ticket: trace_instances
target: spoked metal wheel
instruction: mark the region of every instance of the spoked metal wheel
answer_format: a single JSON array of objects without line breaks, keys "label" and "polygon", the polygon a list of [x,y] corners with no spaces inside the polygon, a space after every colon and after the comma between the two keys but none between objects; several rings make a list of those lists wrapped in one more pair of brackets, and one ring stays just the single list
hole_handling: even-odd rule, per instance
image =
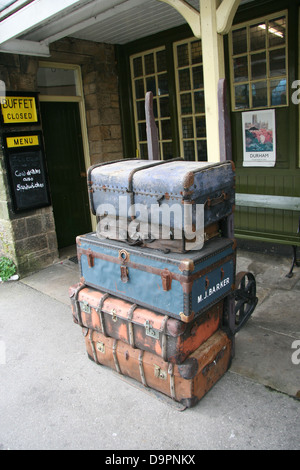
[{"label": "spoked metal wheel", "polygon": [[241,272],[236,275],[236,288],[234,292],[235,304],[235,319],[236,327],[235,332],[239,331],[243,325],[247,322],[254,310],[257,304],[258,300],[256,296],[256,283],[255,278],[253,274],[249,272]]}]

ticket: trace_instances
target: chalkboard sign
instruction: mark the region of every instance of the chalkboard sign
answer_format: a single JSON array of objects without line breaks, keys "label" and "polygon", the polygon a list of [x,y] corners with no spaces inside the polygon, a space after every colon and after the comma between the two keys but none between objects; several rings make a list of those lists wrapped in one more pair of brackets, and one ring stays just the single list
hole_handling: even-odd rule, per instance
[{"label": "chalkboard sign", "polygon": [[7,134],[3,136],[4,141],[5,157],[13,207],[13,212],[19,212],[47,206],[51,204],[50,200],[47,175],[41,136],[40,131],[35,133]]}]

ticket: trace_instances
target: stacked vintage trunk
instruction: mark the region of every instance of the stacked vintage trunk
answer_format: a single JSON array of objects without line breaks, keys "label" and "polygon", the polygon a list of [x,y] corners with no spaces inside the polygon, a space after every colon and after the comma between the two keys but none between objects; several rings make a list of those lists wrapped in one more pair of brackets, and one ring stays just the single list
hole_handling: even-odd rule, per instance
[{"label": "stacked vintage trunk", "polygon": [[[77,250],[81,273],[80,283],[69,288],[74,321],[83,328],[88,356],[98,364],[105,365],[153,390],[159,391],[186,407],[194,406],[228,369],[233,352],[233,338],[228,327],[231,294],[235,287],[235,263],[236,253],[232,227],[235,194],[234,190],[235,174],[232,162],[213,164],[177,160],[152,162],[134,159],[97,165],[89,169],[88,180],[91,210],[98,218],[97,232],[77,237]],[[162,215],[161,219],[156,218],[157,211]],[[187,218],[192,229],[187,230]]]}]

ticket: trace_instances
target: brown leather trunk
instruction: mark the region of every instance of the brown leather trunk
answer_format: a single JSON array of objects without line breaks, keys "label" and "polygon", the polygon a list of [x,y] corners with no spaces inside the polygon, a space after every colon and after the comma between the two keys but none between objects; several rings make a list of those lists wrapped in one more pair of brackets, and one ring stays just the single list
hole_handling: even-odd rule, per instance
[{"label": "brown leather trunk", "polygon": [[177,365],[167,362],[155,354],[132,347],[122,341],[111,338],[91,329],[83,328],[87,353],[90,358],[98,364],[107,366],[120,374],[133,379],[143,384],[146,388],[158,391],[187,407],[192,407],[200,400],[227,371],[231,362],[231,341],[223,330],[218,330],[181,364]]},{"label": "brown leather trunk", "polygon": [[216,304],[188,324],[147,309],[81,284],[77,284],[69,289],[74,322],[80,325],[131,345],[134,348],[138,348],[153,353],[168,362],[180,364],[205,341],[218,330],[221,325],[223,316],[223,300]]}]

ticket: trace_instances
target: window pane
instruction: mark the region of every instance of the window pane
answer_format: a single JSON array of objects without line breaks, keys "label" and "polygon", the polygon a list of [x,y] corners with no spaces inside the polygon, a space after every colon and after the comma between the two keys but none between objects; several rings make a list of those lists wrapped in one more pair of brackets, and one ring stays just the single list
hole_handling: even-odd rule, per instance
[{"label": "window pane", "polygon": [[141,159],[146,159],[147,161],[148,157],[148,149],[147,144],[140,144],[140,155]]},{"label": "window pane", "polygon": [[138,124],[139,136],[139,140],[141,141],[145,141],[147,140],[146,129],[146,124],[144,123],[140,123],[142,124]]},{"label": "window pane", "polygon": [[145,63],[145,74],[147,75],[155,73],[154,60],[154,56],[152,52],[151,54],[145,55],[144,59]]},{"label": "window pane", "polygon": [[262,78],[266,78],[266,54],[264,51],[263,53],[253,54],[251,57],[251,70],[252,78],[253,80]]},{"label": "window pane", "polygon": [[162,144],[163,150],[163,158],[164,160],[168,160],[173,158],[173,149],[172,142],[167,142]]},{"label": "window pane", "polygon": [[181,114],[185,115],[186,114],[192,114],[192,105],[191,94],[189,93],[187,93],[180,96],[181,108]]},{"label": "window pane", "polygon": [[185,44],[177,46],[177,50],[178,66],[180,67],[184,66],[189,65],[188,45],[188,44]]},{"label": "window pane", "polygon": [[232,32],[233,49],[233,53],[234,55],[241,54],[247,52],[247,30],[246,28],[242,28]]},{"label": "window pane", "polygon": [[191,43],[191,52],[192,64],[195,64],[202,63],[202,48],[201,41],[198,40]]},{"label": "window pane", "polygon": [[190,161],[195,161],[195,156],[194,141],[185,141],[183,142],[184,154],[184,159]]},{"label": "window pane", "polygon": [[261,49],[265,49],[266,47],[266,24],[264,23],[260,23],[262,24],[255,25],[251,27],[250,28],[250,49],[251,51],[255,51]]},{"label": "window pane", "polygon": [[163,75],[158,75],[158,94],[161,95],[168,94],[169,90],[168,89],[168,83],[167,74],[161,74]]},{"label": "window pane", "polygon": [[169,97],[162,97],[164,98],[160,98],[159,102],[160,108],[160,116],[163,117],[168,117],[170,116],[169,101]]},{"label": "window pane", "polygon": [[205,116],[199,116],[201,117],[196,117],[196,130],[197,138],[202,137],[206,137],[206,123]]},{"label": "window pane", "polygon": [[145,120],[145,101],[143,100],[144,101],[139,101],[136,103],[137,109],[137,119],[140,120]]},{"label": "window pane", "polygon": [[193,68],[192,72],[193,78],[193,85],[194,89],[197,88],[203,88],[204,84],[203,75],[203,68],[204,67],[201,66]]},{"label": "window pane", "polygon": [[242,56],[244,57],[239,57],[234,59],[234,80],[235,82],[244,81],[248,81],[248,57],[246,56]]},{"label": "window pane", "polygon": [[46,95],[69,96],[77,96],[78,91],[76,85],[76,74],[75,70],[57,68],[39,67],[37,75],[38,91],[42,94]]},{"label": "window pane", "polygon": [[194,136],[193,123],[193,119],[192,117],[190,118],[183,118],[182,121],[182,128],[183,138],[193,138]]},{"label": "window pane", "polygon": [[270,71],[270,77],[286,75],[286,65],[285,48],[281,48],[276,50],[270,51],[269,55]]},{"label": "window pane", "polygon": [[143,79],[138,79],[140,80],[136,80],[135,83],[136,97],[137,99],[142,98],[146,97],[145,96],[144,83]]},{"label": "window pane", "polygon": [[239,85],[235,87],[235,109],[244,109],[249,107],[249,85]]},{"label": "window pane", "polygon": [[263,82],[252,83],[252,101],[253,107],[266,107],[268,103],[267,96],[267,82],[263,81]]},{"label": "window pane", "polygon": [[197,147],[198,161],[207,161],[207,141],[205,140],[198,140],[197,143]]},{"label": "window pane", "polygon": [[190,73],[189,69],[179,70],[179,87],[180,91],[190,90],[191,88],[190,77]]},{"label": "window pane", "polygon": [[278,45],[283,45],[285,44],[286,34],[286,19],[287,18],[284,17],[276,19],[269,21],[268,32],[269,43],[269,47],[280,46]]},{"label": "window pane", "polygon": [[169,119],[167,120],[163,120],[161,121],[162,139],[164,140],[168,140],[172,139],[171,122]]},{"label": "window pane", "polygon": [[270,87],[271,89],[271,104],[272,106],[279,105],[285,105],[287,104],[286,91],[286,79],[282,79],[284,80],[275,80],[271,81]]},{"label": "window pane", "polygon": [[146,79],[146,82],[147,92],[151,91],[153,94],[153,96],[156,96],[156,84],[155,77],[150,77]]},{"label": "window pane", "polygon": [[134,76],[135,77],[139,77],[143,75],[143,74],[142,58],[138,57],[133,60]]},{"label": "window pane", "polygon": [[166,51],[164,50],[157,52],[156,56],[157,66],[157,72],[161,72],[166,70]]},{"label": "window pane", "polygon": [[195,108],[195,113],[204,113],[205,111],[204,92],[205,91],[194,92]]}]

